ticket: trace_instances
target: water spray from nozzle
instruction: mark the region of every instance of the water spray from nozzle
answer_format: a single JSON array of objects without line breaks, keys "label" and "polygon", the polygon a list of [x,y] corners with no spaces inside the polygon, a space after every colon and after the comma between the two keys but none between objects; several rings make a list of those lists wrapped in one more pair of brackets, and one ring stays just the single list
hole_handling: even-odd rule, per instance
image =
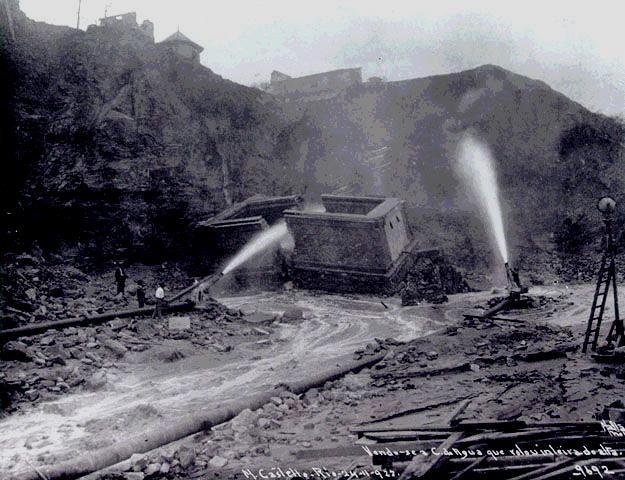
[{"label": "water spray from nozzle", "polygon": [[222,271],[222,274],[225,275],[248,261],[260,253],[278,245],[288,234],[288,231],[285,220],[281,220],[268,229],[261,232],[250,240],[227,264]]},{"label": "water spray from nozzle", "polygon": [[477,201],[478,206],[487,220],[487,226],[490,231],[493,242],[503,262],[508,264],[508,253],[496,176],[493,159],[490,151],[484,143],[467,133],[460,142],[456,166],[460,175]]}]

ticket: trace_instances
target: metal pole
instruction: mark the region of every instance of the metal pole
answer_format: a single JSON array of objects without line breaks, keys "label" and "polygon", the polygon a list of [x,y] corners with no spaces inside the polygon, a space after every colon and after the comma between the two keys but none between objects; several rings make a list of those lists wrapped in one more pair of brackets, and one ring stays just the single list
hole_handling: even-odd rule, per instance
[{"label": "metal pole", "polygon": [[80,22],[80,18],[81,6],[82,0],[78,0],[77,20],[77,24],[76,29],[79,29]]},{"label": "metal pole", "polygon": [[[606,221],[606,226],[608,238],[608,247],[611,258],[611,262],[610,266],[612,273],[612,282],[614,306],[614,338],[617,342],[617,346],[622,345],[625,340],[625,334],[622,321],[621,321],[619,313],[618,300],[616,262],[615,263],[616,252],[616,248],[614,244],[613,237],[612,222],[610,217]],[[608,341],[613,340],[610,337]]]},{"label": "metal pole", "polygon": [[8,0],[1,0],[4,6],[7,18],[7,20],[11,37],[12,40],[15,41],[15,32],[14,28],[12,15],[11,8],[9,4]]},{"label": "metal pole", "polygon": [[625,340],[625,334],[622,321],[619,314],[618,299],[617,286],[616,271],[615,260],[613,256],[612,261],[613,275],[612,279],[613,283],[614,313],[615,317],[614,321],[615,329],[616,330],[615,335],[616,339],[621,338],[617,346],[621,346]]}]

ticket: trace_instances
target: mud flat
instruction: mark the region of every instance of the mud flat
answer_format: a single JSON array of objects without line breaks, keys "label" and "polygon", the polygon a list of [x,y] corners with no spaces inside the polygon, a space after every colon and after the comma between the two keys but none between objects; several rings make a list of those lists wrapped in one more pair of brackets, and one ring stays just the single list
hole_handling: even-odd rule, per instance
[{"label": "mud flat", "polygon": [[[382,336],[408,340],[444,327],[446,318],[428,319],[429,306],[402,308],[396,299],[382,299],[288,292],[220,299],[229,309],[216,316],[199,313],[190,315],[191,331],[169,332],[169,318],[156,322],[146,319],[133,326],[129,323],[99,326],[91,350],[104,359],[101,366],[88,374],[102,377],[99,383],[89,377],[84,384],[32,403],[22,403],[19,412],[0,421],[4,435],[0,441],[2,476],[8,476],[34,465],[54,464],[82,453],[107,447],[119,439],[155,425],[164,425],[191,411],[216,408],[227,401],[253,395],[283,381],[296,381],[350,360],[353,351]],[[104,356],[109,350],[98,338],[103,334],[116,338],[119,343],[131,336],[143,346],[138,349],[129,348],[119,359]],[[24,365],[31,365],[33,370],[26,375],[49,376],[50,371],[82,364],[79,359],[69,358],[66,366],[52,366],[13,362],[14,368],[24,370]],[[47,333],[33,338],[33,344],[52,341],[62,344],[66,334],[62,331]]]},{"label": "mud flat", "polygon": [[[568,289],[540,288],[532,291],[536,307],[512,312],[507,316],[524,322],[475,322],[463,320],[460,314],[490,295],[481,293],[454,295],[449,305],[416,307],[424,317],[427,310],[443,324],[441,328],[407,342],[380,339],[357,349],[352,358],[362,358],[383,352],[386,359],[372,367],[296,396],[286,391],[259,410],[243,412],[229,422],[136,458],[134,464],[125,464],[127,478],[133,473],[151,471],[166,464],[166,470],[186,478],[250,478],[298,472],[323,478],[346,469],[373,472],[371,458],[361,444],[375,445],[376,439],[358,440],[352,428],[357,424],[412,410],[418,411],[407,419],[416,428],[424,429],[447,425],[450,414],[464,400],[471,400],[461,419],[521,420],[531,422],[592,421],[610,404],[622,398],[625,393],[624,367],[598,364],[579,351],[585,322],[587,298],[592,286],[580,285]],[[359,304],[363,299],[317,297],[316,301],[345,306],[345,302]],[[154,478],[175,478],[171,474],[157,473]],[[99,477],[118,478],[111,473]],[[248,301],[240,298],[239,306]]]}]

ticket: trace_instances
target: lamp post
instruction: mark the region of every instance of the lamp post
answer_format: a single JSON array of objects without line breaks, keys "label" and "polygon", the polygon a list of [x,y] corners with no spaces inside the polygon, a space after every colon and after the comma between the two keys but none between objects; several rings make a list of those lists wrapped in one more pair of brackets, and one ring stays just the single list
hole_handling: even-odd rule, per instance
[{"label": "lamp post", "polygon": [[596,204],[604,219],[606,242],[597,279],[597,283],[582,350],[585,353],[589,345],[594,352],[596,348],[600,333],[600,329],[605,310],[609,290],[611,285],[613,296],[614,318],[607,339],[609,348],[616,342],[618,347],[625,344],[625,335],[623,323],[619,315],[615,255],[616,251],[613,239],[613,225],[616,208],[616,201],[610,197],[603,197]]},{"label": "lamp post", "polygon": [[612,198],[608,196],[600,198],[597,204],[597,209],[601,212],[606,229],[606,245],[607,251],[611,253],[614,249],[612,229],[613,222],[614,218],[614,214],[616,209],[616,201]]}]

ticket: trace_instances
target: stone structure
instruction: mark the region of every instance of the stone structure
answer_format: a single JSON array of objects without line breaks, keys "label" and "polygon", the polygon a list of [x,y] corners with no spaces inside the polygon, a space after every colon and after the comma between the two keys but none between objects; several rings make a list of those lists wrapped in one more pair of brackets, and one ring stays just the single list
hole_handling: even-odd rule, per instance
[{"label": "stone structure", "polygon": [[179,31],[178,31],[158,43],[163,46],[164,46],[180,56],[195,63],[200,63],[200,54],[203,50],[203,47],[194,42]]},{"label": "stone structure", "polygon": [[372,76],[367,79],[367,82],[371,84],[380,84],[384,83],[384,79],[382,77],[376,76]]},{"label": "stone structure", "polygon": [[353,68],[349,69],[343,69],[320,73],[301,77],[293,78],[283,73],[276,71],[272,71],[268,92],[280,96],[288,98],[305,97],[327,97],[332,96],[350,86],[362,83],[362,77],[361,68]]},{"label": "stone structure", "polygon": [[[233,255],[255,235],[282,219],[284,210],[294,208],[300,205],[302,199],[298,196],[268,197],[256,195],[234,205],[206,220],[197,223],[195,227],[194,244],[197,257],[201,259],[208,266],[222,263],[225,259]],[[273,261],[273,257],[255,262],[255,266],[261,265],[268,266]]]},{"label": "stone structure", "polygon": [[121,30],[129,30],[138,31],[142,33],[153,42],[154,40],[154,26],[152,22],[148,20],[144,20],[144,22],[139,26],[136,19],[136,12],[129,12],[123,14],[108,16],[99,19],[99,26],[104,27],[113,28]]},{"label": "stone structure", "polygon": [[415,259],[415,242],[411,242],[404,211],[404,202],[396,198],[376,197],[355,197],[331,195],[323,195],[322,199],[326,212],[306,212],[295,210],[288,210],[284,212],[288,228],[294,238],[295,245],[290,267],[292,279],[301,287],[333,291],[383,293],[392,291],[403,278]]}]

